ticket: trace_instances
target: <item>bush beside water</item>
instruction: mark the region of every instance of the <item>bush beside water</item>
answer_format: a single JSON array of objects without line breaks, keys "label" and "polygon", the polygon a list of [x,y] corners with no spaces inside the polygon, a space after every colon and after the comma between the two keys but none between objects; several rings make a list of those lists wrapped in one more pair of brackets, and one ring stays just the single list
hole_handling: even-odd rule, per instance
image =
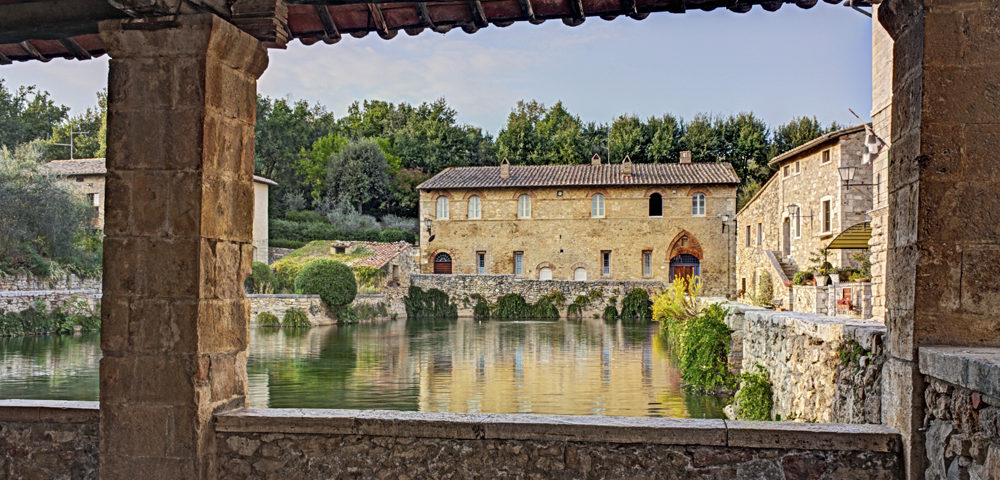
[{"label": "bush beside water", "polygon": [[258,327],[271,328],[276,328],[281,326],[280,322],[277,316],[269,312],[261,312],[257,317],[257,321]]},{"label": "bush beside water", "polygon": [[731,392],[735,385],[735,378],[729,370],[728,357],[731,332],[724,321],[728,311],[719,304],[713,304],[703,309],[701,314],[685,323],[683,339],[680,346],[682,378],[687,386],[700,392]]},{"label": "bush beside water", "polygon": [[408,290],[408,294],[404,299],[404,303],[408,319],[427,318],[433,318],[454,319],[458,318],[457,305],[450,300],[448,294],[438,289],[431,289],[426,292],[418,287],[410,286]]},{"label": "bush beside water", "polygon": [[357,293],[357,284],[352,270],[345,264],[331,260],[321,259],[312,261],[305,265],[295,277],[295,293],[300,294],[317,294],[329,308],[336,310],[350,304],[354,299]]},{"label": "bush beside water", "polygon": [[0,313],[0,337],[11,336],[53,334],[72,334],[76,325],[81,326],[83,331],[96,331],[100,329],[100,314],[92,312],[88,307],[85,301],[69,302],[62,307],[58,307],[49,311],[45,303],[40,301],[28,308],[19,312]]},{"label": "bush beside water", "polygon": [[759,364],[755,364],[756,372],[744,372],[739,377],[740,387],[734,396],[733,411],[738,420],[753,420],[762,421],[771,420],[771,411],[773,407],[773,392],[766,369]]},{"label": "bush beside water", "polygon": [[622,301],[622,308],[619,316],[624,323],[633,323],[644,324],[650,322],[652,318],[651,306],[652,304],[646,291],[642,289],[632,289],[625,297]]},{"label": "bush beside water", "polygon": [[298,328],[307,328],[312,326],[312,324],[305,312],[301,309],[297,308],[290,308],[285,313],[282,319],[281,324],[282,327]]}]

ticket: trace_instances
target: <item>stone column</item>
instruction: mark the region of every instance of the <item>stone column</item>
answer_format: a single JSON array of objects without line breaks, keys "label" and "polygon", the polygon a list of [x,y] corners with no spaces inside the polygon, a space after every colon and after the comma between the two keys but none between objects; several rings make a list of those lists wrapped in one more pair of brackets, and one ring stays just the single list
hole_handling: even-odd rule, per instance
[{"label": "stone column", "polygon": [[101,36],[111,57],[108,87],[107,209],[105,230],[100,383],[100,472],[102,478],[214,478],[213,412],[245,406],[249,305],[241,285],[250,272],[253,205],[253,163],[256,81],[267,65],[267,53],[258,41],[218,17],[207,15],[101,22]]},{"label": "stone column", "polygon": [[880,4],[877,18],[893,38],[892,80],[893,88],[889,177],[888,239],[886,280],[887,308],[887,360],[883,386],[883,421],[903,432],[908,478],[922,478],[924,469],[923,424],[923,380],[917,365],[917,352],[922,345],[1000,346],[1000,181],[1000,162],[995,158],[1000,145],[1000,37],[997,33],[1000,11],[993,0],[896,0]]}]

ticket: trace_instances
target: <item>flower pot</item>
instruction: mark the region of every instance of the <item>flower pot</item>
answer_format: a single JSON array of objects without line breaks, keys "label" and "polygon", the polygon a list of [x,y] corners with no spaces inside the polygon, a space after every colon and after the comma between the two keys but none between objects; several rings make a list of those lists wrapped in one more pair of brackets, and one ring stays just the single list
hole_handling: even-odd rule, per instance
[{"label": "flower pot", "polygon": [[814,276],[816,283],[817,286],[822,287],[827,285],[828,276],[826,275],[816,275]]}]

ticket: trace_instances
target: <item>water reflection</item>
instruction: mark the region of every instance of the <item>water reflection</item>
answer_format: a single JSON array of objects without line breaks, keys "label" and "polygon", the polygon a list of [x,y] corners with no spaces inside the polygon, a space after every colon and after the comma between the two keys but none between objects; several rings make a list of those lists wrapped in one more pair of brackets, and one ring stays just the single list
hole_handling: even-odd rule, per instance
[{"label": "water reflection", "polygon": [[[721,403],[714,398],[688,394],[680,388],[680,374],[672,362],[666,346],[655,333],[655,327],[608,325],[598,321],[560,322],[476,322],[470,319],[401,321],[372,325],[331,326],[302,330],[252,330],[248,368],[250,406],[280,408],[342,408],[466,412],[692,417],[722,417]],[[75,337],[55,336],[0,339],[0,398],[97,400],[99,342],[96,334]]]}]

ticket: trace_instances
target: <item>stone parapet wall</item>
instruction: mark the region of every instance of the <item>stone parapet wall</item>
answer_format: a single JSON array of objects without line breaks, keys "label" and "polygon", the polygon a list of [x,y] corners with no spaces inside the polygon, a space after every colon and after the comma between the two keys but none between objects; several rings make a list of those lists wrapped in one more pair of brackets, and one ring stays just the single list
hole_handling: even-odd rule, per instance
[{"label": "stone parapet wall", "polygon": [[819,425],[718,420],[525,415],[479,415],[378,411],[322,410],[271,410],[242,410],[216,416],[219,478],[534,478],[557,479],[596,478],[723,478],[746,479],[775,478],[846,478],[891,479],[900,478],[899,439],[893,430],[874,425]]},{"label": "stone parapet wall", "polygon": [[[844,282],[837,284],[833,284],[821,287],[816,286],[792,285],[793,299],[792,310],[796,312],[856,318],[873,318],[873,299],[872,284],[863,282]],[[852,309],[846,310],[839,308],[838,301],[842,299],[844,289],[851,289],[851,301]]]},{"label": "stone parapet wall", "polygon": [[733,331],[731,361],[737,358],[743,371],[750,371],[758,363],[767,369],[774,393],[773,415],[782,419],[815,422],[879,423],[881,404],[881,372],[885,357],[883,345],[885,326],[878,322],[790,312],[777,312],[732,302],[726,322]]},{"label": "stone parapet wall", "polygon": [[33,306],[38,302],[43,302],[48,311],[71,303],[82,301],[86,303],[88,310],[95,311],[100,303],[101,295],[100,290],[43,290],[41,291],[14,291],[0,292],[0,313],[9,313],[20,312]]},{"label": "stone parapet wall", "polygon": [[0,292],[9,291],[29,291],[52,290],[95,290],[100,291],[102,287],[102,277],[81,277],[71,274],[63,276],[44,278],[37,277],[25,274],[16,275],[0,276]]},{"label": "stone parapet wall", "polygon": [[926,465],[925,478],[929,480],[948,479],[1000,479],[1000,348],[922,347],[919,353],[919,365],[925,385],[923,425],[926,429],[925,445]]},{"label": "stone parapet wall", "polygon": [[[452,275],[412,274],[410,280],[412,285],[425,290],[435,288],[446,292],[458,306],[460,315],[465,316],[472,315],[475,302],[474,295],[481,295],[492,303],[508,293],[520,294],[529,303],[534,303],[540,298],[557,290],[563,294],[568,305],[579,295],[587,296],[595,290],[601,293],[600,299],[592,302],[588,309],[584,309],[584,315],[600,314],[611,298],[616,298],[616,305],[620,307],[620,299],[633,289],[644,289],[651,297],[668,288],[668,284],[656,281],[579,281],[557,280],[534,280],[518,278],[513,275]],[[565,306],[561,312],[565,316]]]},{"label": "stone parapet wall", "polygon": [[[326,306],[318,295],[272,294],[247,294],[251,307],[251,325],[257,325],[257,318],[260,313],[267,312],[274,314],[280,320],[289,309],[296,308],[303,310],[314,326],[337,324],[337,318]],[[401,316],[406,313],[402,305],[401,292],[394,292],[394,295],[381,294],[357,295],[351,306],[369,305],[376,308],[379,304],[385,304],[390,314],[394,313]]]},{"label": "stone parapet wall", "polygon": [[98,468],[98,451],[99,417],[98,402],[73,402],[17,400],[0,400],[0,478],[19,479],[96,479]]}]

